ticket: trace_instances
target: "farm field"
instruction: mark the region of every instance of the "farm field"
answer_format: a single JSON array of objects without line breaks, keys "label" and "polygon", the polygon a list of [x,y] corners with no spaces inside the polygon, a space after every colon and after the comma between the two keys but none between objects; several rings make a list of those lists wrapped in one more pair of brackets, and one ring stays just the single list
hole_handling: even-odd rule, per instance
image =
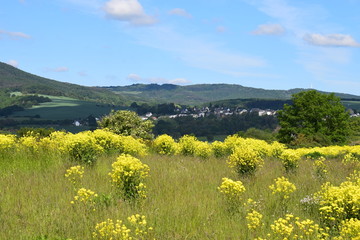
[{"label": "farm field", "polygon": [[53,101],[51,102],[42,103],[29,109],[24,110],[26,111],[17,112],[9,117],[34,116],[39,115],[41,119],[52,120],[75,119],[83,119],[91,115],[96,116],[100,116],[108,114],[112,109],[117,110],[121,107],[117,107],[107,104],[102,104],[93,102],[83,101],[67,97],[63,97],[51,96],[43,95],[50,98]]},{"label": "farm field", "polygon": [[[230,136],[223,142],[208,143],[197,141],[194,137],[186,136],[176,142],[165,135],[145,144],[131,137],[123,137],[101,130],[76,134],[56,133],[42,140],[33,135],[17,139],[12,136],[0,135],[0,219],[2,227],[0,239],[112,239],[160,239],[301,239],[349,239],[360,234],[358,225],[360,203],[357,196],[360,192],[359,174],[353,170],[359,170],[358,158],[359,148],[349,146],[290,150],[278,143],[268,144],[263,141]],[[126,188],[118,179],[132,183]],[[122,230],[116,229],[117,220],[121,221]],[[286,177],[286,181],[276,183],[275,179]]]}]

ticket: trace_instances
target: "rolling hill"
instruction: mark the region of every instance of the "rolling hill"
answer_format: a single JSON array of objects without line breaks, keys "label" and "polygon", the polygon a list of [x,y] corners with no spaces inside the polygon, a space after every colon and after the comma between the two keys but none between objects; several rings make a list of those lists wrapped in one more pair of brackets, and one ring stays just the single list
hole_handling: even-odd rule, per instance
[{"label": "rolling hill", "polygon": [[[202,84],[183,86],[168,84],[159,85],[157,84],[136,84],[128,86],[103,87],[121,95],[132,101],[152,103],[168,103],[173,102],[178,104],[191,105],[197,105],[210,102],[233,99],[266,99],[287,100],[291,98],[292,94],[307,90],[307,89],[273,90],[269,90],[258,88],[246,87],[234,84]],[[343,99],[360,99],[360,96],[340,93],[336,93],[334,94]]]},{"label": "rolling hill", "polygon": [[0,90],[6,91],[27,93],[32,94],[41,94],[55,96],[63,96],[86,101],[92,101],[111,104],[124,105],[126,101],[122,96],[114,93],[103,88],[87,87],[74,84],[66,83],[53,80],[37,76],[26,72],[7,64],[0,62]]}]

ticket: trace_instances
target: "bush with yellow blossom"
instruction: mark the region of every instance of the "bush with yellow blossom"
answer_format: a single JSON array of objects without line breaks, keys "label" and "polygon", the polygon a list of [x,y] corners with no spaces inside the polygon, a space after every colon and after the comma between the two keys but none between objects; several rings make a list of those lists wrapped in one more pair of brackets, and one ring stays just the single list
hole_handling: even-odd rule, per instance
[{"label": "bush with yellow blossom", "polygon": [[263,165],[263,160],[257,152],[252,149],[252,148],[247,146],[243,146],[242,148],[238,147],[234,149],[234,151],[229,157],[227,161],[228,165],[239,175],[250,175],[254,174],[257,169]]},{"label": "bush with yellow blossom", "polygon": [[99,223],[95,226],[95,230],[92,235],[94,239],[101,240],[130,240],[153,239],[151,237],[153,229],[152,227],[148,227],[145,215],[135,214],[127,218],[128,222],[129,222],[130,226],[125,225],[122,220],[118,220],[117,219],[115,223],[112,219],[107,219],[106,221]]},{"label": "bush with yellow blossom", "polygon": [[352,219],[343,220],[340,225],[339,227],[339,231],[340,235],[339,236],[334,238],[334,240],[347,240],[349,239],[356,240],[360,239],[360,220],[356,218],[350,218]]},{"label": "bush with yellow blossom", "polygon": [[278,178],[277,177],[274,181],[274,184],[273,184],[268,187],[272,190],[272,194],[276,195],[280,197],[280,199],[287,199],[289,198],[291,193],[292,193],[296,190],[296,186],[287,179],[287,178],[283,176]]},{"label": "bush with yellow blossom", "polygon": [[230,212],[234,212],[238,210],[238,209],[241,205],[243,194],[246,190],[246,189],[241,181],[233,181],[232,179],[226,178],[222,178],[222,183],[218,188],[218,189],[223,196],[227,204],[228,209]]},{"label": "bush with yellow blossom", "polygon": [[296,170],[299,166],[299,162],[301,157],[296,150],[292,150],[289,149],[285,150],[284,150],[279,157],[281,160],[286,172],[295,172]]},{"label": "bush with yellow blossom", "polygon": [[319,209],[321,216],[322,220],[330,226],[338,226],[341,221],[353,218],[357,218],[360,219],[360,181],[359,174],[354,173],[347,181],[342,183],[338,186],[335,186],[328,182],[323,185],[320,191],[315,194],[319,201],[320,208]]},{"label": "bush with yellow blossom", "polygon": [[302,220],[298,217],[291,214],[286,214],[285,218],[280,218],[274,221],[271,225],[272,234],[270,234],[271,239],[281,239],[296,240],[301,239],[316,240],[320,240],[327,239],[328,235],[324,229],[322,228],[312,220],[308,219]]},{"label": "bush with yellow blossom", "polygon": [[95,208],[96,202],[96,198],[99,196],[93,191],[88,189],[82,188],[81,187],[78,191],[76,196],[75,196],[73,201],[71,201],[71,204],[80,204],[86,208],[94,211],[97,209]]},{"label": "bush with yellow blossom", "polygon": [[66,170],[65,176],[73,185],[75,190],[77,188],[80,183],[80,182],[83,177],[84,171],[84,167],[79,165],[75,166],[73,166]]},{"label": "bush with yellow blossom", "polygon": [[109,174],[110,178],[111,176],[112,183],[123,197],[124,199],[131,200],[146,198],[146,187],[144,183],[144,179],[148,176],[150,168],[145,164],[138,159],[130,155],[122,154],[117,159],[112,165],[112,170]]},{"label": "bush with yellow blossom", "polygon": [[178,145],[172,137],[166,134],[165,134],[158,136],[153,142],[153,148],[155,151],[156,152],[162,155],[172,155],[176,153],[178,148]]}]

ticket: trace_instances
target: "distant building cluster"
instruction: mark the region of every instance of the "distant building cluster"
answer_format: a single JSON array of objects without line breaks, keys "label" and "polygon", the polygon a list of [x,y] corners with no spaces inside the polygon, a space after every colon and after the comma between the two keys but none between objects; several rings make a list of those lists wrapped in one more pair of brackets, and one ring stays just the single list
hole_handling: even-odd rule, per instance
[{"label": "distant building cluster", "polygon": [[276,115],[277,111],[277,110],[266,109],[266,110],[255,108],[250,109],[238,108],[232,109],[224,107],[220,107],[211,109],[208,107],[204,107],[200,108],[189,108],[179,109],[175,110],[179,113],[166,116],[162,116],[154,117],[154,116],[151,112],[147,113],[143,116],[142,117],[143,120],[151,119],[156,120],[157,118],[166,117],[172,118],[185,117],[191,117],[196,118],[207,117],[211,115],[214,115],[218,117],[222,117],[234,115],[239,115],[251,113],[258,114],[258,116],[272,116]]}]

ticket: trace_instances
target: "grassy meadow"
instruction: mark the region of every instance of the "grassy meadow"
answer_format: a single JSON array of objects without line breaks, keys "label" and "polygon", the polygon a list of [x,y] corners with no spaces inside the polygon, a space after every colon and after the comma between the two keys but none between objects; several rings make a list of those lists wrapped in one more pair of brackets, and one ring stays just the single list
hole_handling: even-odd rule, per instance
[{"label": "grassy meadow", "polygon": [[52,120],[77,119],[84,119],[90,115],[97,116],[102,116],[108,114],[112,109],[119,110],[120,108],[108,104],[104,104],[93,102],[79,100],[67,97],[62,97],[42,95],[48,97],[53,101],[50,102],[42,103],[33,107],[20,112],[16,112],[9,117],[34,116],[39,115],[41,119]]},{"label": "grassy meadow", "polygon": [[[146,154],[133,154],[143,163],[149,166],[150,172],[144,180],[146,187],[146,198],[138,201],[127,200],[119,196],[111,181],[109,174],[112,170],[112,164],[122,152],[129,153],[126,147],[119,151],[101,151],[91,165],[80,163],[83,159],[66,153],[61,149],[71,152],[71,148],[63,148],[63,143],[53,148],[49,140],[44,141],[32,138],[16,140],[16,145],[7,144],[4,136],[0,143],[0,220],[1,224],[0,239],[73,239],[112,239],[92,236],[96,225],[108,219],[121,220],[126,226],[130,226],[127,218],[134,214],[144,215],[148,226],[153,228],[148,234],[135,239],[298,239],[294,234],[287,236],[276,231],[272,226],[276,220],[290,214],[303,220],[310,219],[325,229],[325,223],[319,211],[319,205],[310,203],[303,200],[320,190],[323,182],[330,182],[336,186],[345,181],[348,176],[358,168],[358,163],[349,161],[346,165],[341,157],[327,157],[325,161],[327,174],[320,178],[315,172],[313,159],[303,157],[298,163],[298,167],[286,172],[283,163],[279,158],[267,154],[262,156],[263,163],[250,175],[238,175],[228,164],[229,155],[218,157],[213,155],[187,154],[183,151],[168,155],[159,154],[153,144],[148,144]],[[218,189],[225,177],[241,182],[246,189],[236,201],[229,203]],[[269,187],[280,176],[285,176],[297,189],[286,199],[279,198]],[[93,203],[94,209],[86,204],[77,203],[71,204],[76,194],[76,189],[81,187],[91,190],[98,194]],[[68,169],[76,164],[84,167],[83,177],[73,185],[65,175]],[[261,225],[254,229],[248,227],[247,213],[253,209],[262,214]],[[327,230],[329,237],[315,238],[309,235],[306,239],[332,239],[339,235],[339,228],[333,227]],[[34,147],[32,140],[45,147]],[[68,136],[63,135],[59,138],[68,141]],[[80,135],[70,134],[71,139]],[[104,140],[101,144],[105,150]],[[248,199],[255,201],[250,204]],[[236,208],[228,205],[235,204]],[[115,239],[129,239],[120,237]]]}]

